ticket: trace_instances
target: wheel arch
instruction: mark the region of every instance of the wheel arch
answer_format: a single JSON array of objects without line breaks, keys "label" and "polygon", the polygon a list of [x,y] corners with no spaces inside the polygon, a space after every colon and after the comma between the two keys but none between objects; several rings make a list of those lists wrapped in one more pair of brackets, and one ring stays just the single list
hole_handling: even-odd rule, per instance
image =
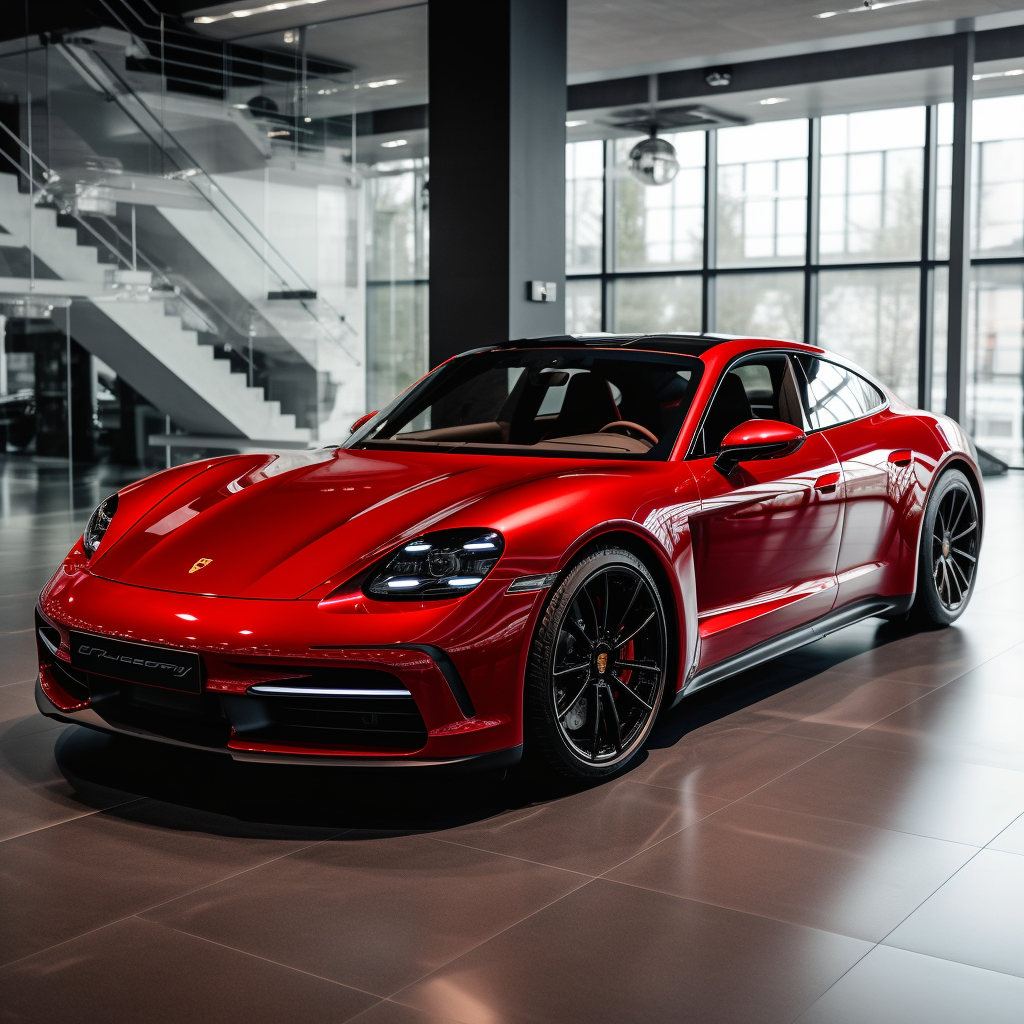
[{"label": "wheel arch", "polygon": [[610,524],[607,530],[581,538],[566,560],[563,570],[591,552],[612,546],[620,547],[637,557],[651,573],[665,607],[667,621],[676,625],[667,630],[667,639],[669,668],[663,700],[665,708],[671,705],[682,682],[690,625],[686,620],[684,595],[676,572],[665,552],[654,539],[634,528],[630,529],[624,524]]},{"label": "wheel arch", "polygon": [[933,493],[941,480],[951,470],[960,470],[967,479],[975,496],[979,517],[980,534],[982,539],[984,535],[985,517],[984,494],[979,472],[976,467],[960,453],[954,452],[951,456],[937,466],[930,481],[922,502],[916,530],[917,541],[914,553],[914,586],[916,595],[920,556],[922,531],[924,527],[925,511]]},{"label": "wheel arch", "polygon": [[957,454],[941,465],[935,474],[928,492],[928,498],[940,479],[951,469],[959,469],[967,478],[973,490],[978,509],[980,532],[984,536],[985,515],[984,493],[979,470],[961,455]]}]

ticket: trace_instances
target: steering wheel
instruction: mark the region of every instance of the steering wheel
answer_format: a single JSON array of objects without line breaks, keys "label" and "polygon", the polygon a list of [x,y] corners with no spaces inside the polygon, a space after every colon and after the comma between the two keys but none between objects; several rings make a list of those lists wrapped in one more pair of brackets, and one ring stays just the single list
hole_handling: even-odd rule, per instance
[{"label": "steering wheel", "polygon": [[626,420],[614,420],[601,427],[598,433],[621,433],[627,436],[648,441],[653,445],[658,444],[658,438],[650,430],[638,423]]}]

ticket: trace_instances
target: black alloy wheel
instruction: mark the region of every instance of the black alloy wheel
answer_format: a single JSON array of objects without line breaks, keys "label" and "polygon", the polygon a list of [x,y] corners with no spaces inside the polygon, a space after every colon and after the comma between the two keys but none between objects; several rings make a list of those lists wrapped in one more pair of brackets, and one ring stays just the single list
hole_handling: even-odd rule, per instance
[{"label": "black alloy wheel", "polygon": [[585,557],[571,570],[553,594],[533,640],[527,680],[527,757],[539,755],[559,772],[577,778],[601,778],[621,769],[641,748],[651,732],[664,691],[668,655],[665,613],[657,586],[643,562],[625,550],[609,547]]},{"label": "black alloy wheel", "polygon": [[960,470],[950,470],[938,481],[925,508],[919,557],[918,586],[914,609],[919,619],[934,626],[946,626],[956,620],[966,608],[974,589],[981,536],[981,525],[976,496],[966,476]]}]

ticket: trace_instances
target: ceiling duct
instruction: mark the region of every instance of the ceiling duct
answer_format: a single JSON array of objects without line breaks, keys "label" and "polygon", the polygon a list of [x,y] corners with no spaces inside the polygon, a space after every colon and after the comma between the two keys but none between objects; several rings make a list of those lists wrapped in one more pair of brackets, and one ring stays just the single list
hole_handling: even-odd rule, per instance
[{"label": "ceiling duct", "polygon": [[673,132],[733,126],[746,123],[746,119],[722,112],[704,105],[683,105],[672,107],[661,107],[654,109],[647,107],[615,112],[600,122],[608,126],[633,133],[641,133],[652,135],[662,132]]}]

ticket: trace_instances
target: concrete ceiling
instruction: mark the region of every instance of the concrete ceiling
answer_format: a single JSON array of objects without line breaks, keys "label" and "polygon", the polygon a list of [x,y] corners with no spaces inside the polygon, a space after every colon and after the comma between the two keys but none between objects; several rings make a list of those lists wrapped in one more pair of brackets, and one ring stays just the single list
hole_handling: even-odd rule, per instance
[{"label": "concrete ceiling", "polygon": [[[796,53],[950,32],[974,18],[979,29],[1024,23],[1023,0],[920,0],[823,19],[813,17],[824,11],[856,7],[856,0],[653,0],[568,0],[570,81],[582,81]],[[425,48],[425,5],[401,5],[392,0],[321,0],[315,3],[197,26],[204,35],[231,40],[315,23],[325,43],[330,38],[332,58],[372,75],[385,66],[418,61]],[[267,0],[236,0],[232,3],[194,9],[188,16],[215,15],[267,5]],[[337,27],[328,33],[329,22]]]},{"label": "concrete ceiling", "polygon": [[569,0],[569,80],[576,81],[690,67],[805,52],[952,31],[957,20],[982,19],[977,28],[1024,22],[1021,0],[923,0],[822,19],[813,16],[822,12],[857,7],[858,0],[675,0]]}]

